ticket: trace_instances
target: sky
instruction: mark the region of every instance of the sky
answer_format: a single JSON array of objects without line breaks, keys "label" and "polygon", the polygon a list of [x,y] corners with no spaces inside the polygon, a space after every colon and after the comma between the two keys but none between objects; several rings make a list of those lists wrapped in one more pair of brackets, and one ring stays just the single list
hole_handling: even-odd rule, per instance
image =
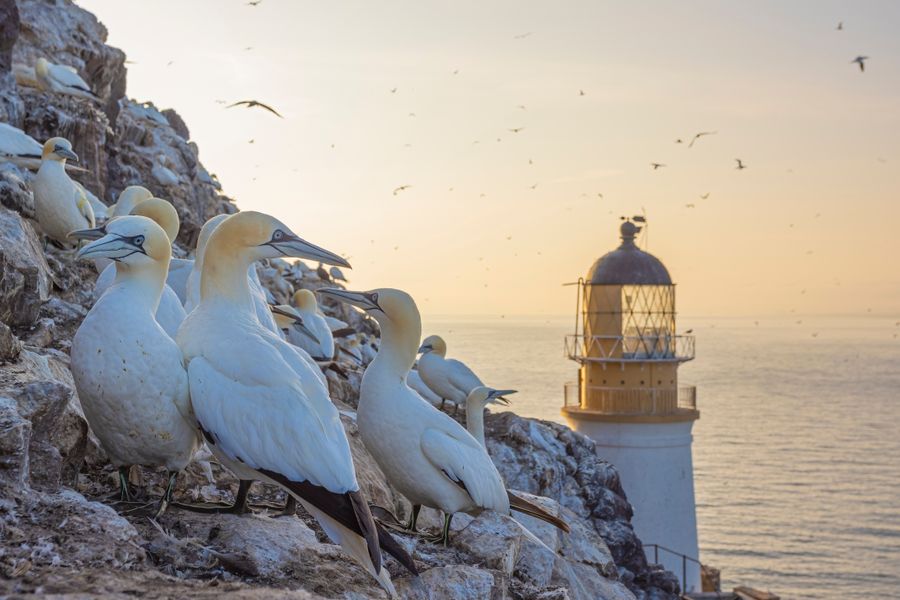
[{"label": "sky", "polygon": [[[900,37],[900,3],[806,1],[570,2],[303,2],[264,0],[254,7],[240,0],[159,1],[79,0],[109,28],[109,42],[128,54],[128,96],[176,110],[185,119],[204,164],[241,208],[273,213],[304,238],[348,257],[355,268],[347,274],[352,288],[399,287],[413,294],[424,314],[510,315],[571,314],[575,307],[575,288],[560,285],[583,277],[595,259],[618,245],[619,216],[645,214],[649,225],[639,243],[665,262],[677,286],[679,312],[692,315],[900,314]],[[268,103],[285,116],[282,120],[260,109],[226,108],[224,104],[249,98]],[[851,61],[858,55],[869,56],[864,74]],[[688,148],[687,142],[700,131],[715,131]]]}]

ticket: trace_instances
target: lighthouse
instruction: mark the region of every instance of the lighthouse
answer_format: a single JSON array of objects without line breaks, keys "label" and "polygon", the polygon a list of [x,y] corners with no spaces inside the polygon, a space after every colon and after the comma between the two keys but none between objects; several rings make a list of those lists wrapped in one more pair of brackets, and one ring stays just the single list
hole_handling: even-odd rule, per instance
[{"label": "lighthouse", "polygon": [[692,462],[692,428],[699,415],[696,405],[696,388],[678,384],[678,365],[694,358],[694,337],[676,334],[675,287],[664,263],[635,244],[641,227],[629,219],[621,224],[621,246],[597,259],[584,279],[579,280],[575,334],[565,337],[566,356],[579,364],[578,382],[566,384],[562,414],[572,428],[595,440],[601,456],[616,466],[628,498],[634,509],[633,524],[638,535],[644,542],[649,557],[679,576],[683,591],[701,591],[701,584]]}]

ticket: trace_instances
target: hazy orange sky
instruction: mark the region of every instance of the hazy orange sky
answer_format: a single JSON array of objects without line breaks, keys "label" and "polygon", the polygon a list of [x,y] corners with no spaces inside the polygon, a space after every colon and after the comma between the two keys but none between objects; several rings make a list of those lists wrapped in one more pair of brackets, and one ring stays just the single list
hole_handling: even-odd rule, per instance
[{"label": "hazy orange sky", "polygon": [[[400,286],[413,294],[426,314],[567,314],[574,310],[574,289],[559,285],[583,275],[596,258],[617,245],[619,215],[646,212],[650,223],[649,250],[664,260],[678,285],[678,311],[693,315],[900,312],[900,35],[900,2],[536,2],[379,2],[307,3],[267,0],[252,8],[242,1],[138,2],[81,0],[110,30],[109,42],[129,54],[128,95],[176,110],[185,118],[204,163],[241,207],[276,214],[305,238],[351,257],[351,287]],[[286,117],[219,104],[245,99],[269,102]],[[718,131],[689,148],[674,141],[701,131]],[[859,54],[871,56],[864,74],[850,61]],[[749,168],[736,171],[734,158],[741,158]],[[653,172],[651,161],[668,165]]]}]

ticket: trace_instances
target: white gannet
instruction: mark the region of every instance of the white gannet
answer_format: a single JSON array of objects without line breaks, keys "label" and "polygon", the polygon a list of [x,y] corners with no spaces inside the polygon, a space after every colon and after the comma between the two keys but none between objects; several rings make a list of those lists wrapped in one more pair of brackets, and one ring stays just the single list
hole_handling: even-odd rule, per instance
[{"label": "white gannet", "polygon": [[300,289],[293,294],[292,301],[296,312],[302,318],[304,323],[318,340],[317,344],[312,343],[308,338],[302,340],[305,345],[301,345],[315,360],[332,360],[334,356],[334,341],[331,329],[325,317],[319,309],[315,295],[308,289]]},{"label": "white gannet", "polygon": [[504,396],[516,393],[516,390],[497,390],[483,386],[480,386],[473,389],[469,394],[466,401],[466,426],[467,430],[482,446],[486,448],[484,429],[484,411],[488,403],[500,403],[506,405],[510,403]]},{"label": "white gannet", "polygon": [[23,131],[6,123],[0,123],[0,160],[6,160],[30,168],[30,166],[40,162],[43,151],[42,145]]},{"label": "white gannet", "polygon": [[342,272],[338,267],[331,267],[329,270],[329,274],[332,280],[336,282],[339,281],[347,282],[346,278]]},{"label": "white gannet", "polygon": [[45,90],[64,93],[70,95],[94,99],[99,98],[93,92],[85,81],[80,77],[75,69],[69,66],[51,63],[43,58],[38,58],[35,64],[35,76],[40,87]]},{"label": "white gannet", "polygon": [[[180,224],[177,213],[171,203],[158,198],[150,198],[134,206],[130,214],[150,218],[162,228],[171,244],[177,235]],[[186,315],[183,305],[174,290],[166,283],[163,287],[162,293],[155,316],[161,327],[174,339],[177,332]],[[106,267],[100,274],[97,279],[94,290],[94,298],[99,299],[117,279],[117,266],[115,262]],[[167,271],[167,279],[172,274]]]},{"label": "white gannet", "polygon": [[145,187],[138,185],[131,185],[122,190],[119,195],[116,203],[107,208],[110,217],[119,216],[125,216],[131,214],[132,209],[138,204],[153,197],[152,193]]},{"label": "white gannet", "polygon": [[59,243],[65,245],[69,243],[67,236],[69,232],[95,227],[95,220],[90,203],[76,189],[74,183],[65,172],[65,164],[67,160],[79,160],[68,140],[57,137],[49,139],[44,145],[42,152],[42,163],[33,183],[35,214],[43,232],[49,237]]},{"label": "white gannet", "polygon": [[247,271],[254,261],[281,256],[303,257],[348,266],[342,258],[297,237],[281,222],[263,213],[244,211],[226,218],[211,234],[204,249],[200,303],[190,313],[176,336],[187,366],[193,409],[204,437],[215,455],[241,480],[260,480],[282,487],[312,514],[330,537],[368,570],[394,596],[390,575],[382,565],[381,547],[415,573],[415,566],[404,550],[374,522],[357,480],[348,441],[337,410],[315,370],[294,347],[261,325],[255,315]]},{"label": "white gannet", "polygon": [[157,157],[157,161],[152,168],[151,173],[159,184],[165,186],[174,186],[179,184],[180,180],[177,174],[168,167],[169,162],[167,157],[163,154],[159,154]]},{"label": "white gannet", "polygon": [[407,384],[412,389],[418,393],[421,397],[432,405],[438,407],[442,404],[443,400],[429,388],[421,378],[418,372],[416,365],[415,364],[407,376]]},{"label": "white gannet", "polygon": [[78,252],[80,258],[104,256],[118,261],[115,283],[91,309],[75,334],[71,350],[71,366],[80,402],[87,420],[114,466],[118,467],[121,497],[127,499],[127,470],[131,465],[164,466],[169,472],[168,484],[157,511],[158,516],[170,501],[177,473],[190,462],[201,441],[191,415],[188,378],[182,363],[182,353],[174,341],[159,325],[154,317],[163,289],[171,247],[165,232],[149,218],[134,216],[113,220],[101,229],[76,232],[77,238],[95,238]]},{"label": "white gannet", "polygon": [[465,404],[467,396],[471,390],[484,384],[478,376],[466,365],[460,361],[453,359],[446,359],[446,342],[439,336],[434,335],[427,337],[417,351],[422,354],[418,361],[418,370],[422,379],[443,401],[447,401],[458,407]]},{"label": "white gannet", "polygon": [[[192,269],[187,279],[185,306],[186,312],[190,313],[200,302],[201,290],[201,275],[204,263],[205,248],[211,236],[217,228],[229,215],[216,215],[208,220],[201,229],[198,239]],[[281,336],[281,331],[278,327],[272,314],[266,293],[259,280],[256,270],[256,265],[253,261],[247,269],[247,275],[249,282],[254,312],[258,320],[264,327]]]},{"label": "white gannet", "polygon": [[319,364],[314,356],[300,344],[310,340],[313,345],[319,344],[319,340],[314,333],[306,324],[303,318],[291,307],[287,305],[270,305],[270,309],[279,331],[284,339],[296,347],[303,358],[312,366],[316,367],[316,371],[323,385],[327,387],[327,380],[324,374],[319,368],[329,366],[325,364]]},{"label": "white gannet", "polygon": [[317,291],[365,310],[381,326],[382,342],[378,355],[364,373],[357,414],[357,424],[363,442],[390,481],[414,506],[407,528],[414,530],[419,508],[423,505],[442,510],[446,516],[439,539],[445,546],[449,538],[450,523],[454,512],[477,514],[487,509],[509,515],[511,508],[544,519],[565,530],[569,527],[559,519],[507,492],[501,477],[484,447],[456,421],[426,402],[405,383],[414,361],[421,333],[421,319],[415,301],[406,293],[395,289],[380,289],[367,292],[353,292],[335,288],[325,288]]}]

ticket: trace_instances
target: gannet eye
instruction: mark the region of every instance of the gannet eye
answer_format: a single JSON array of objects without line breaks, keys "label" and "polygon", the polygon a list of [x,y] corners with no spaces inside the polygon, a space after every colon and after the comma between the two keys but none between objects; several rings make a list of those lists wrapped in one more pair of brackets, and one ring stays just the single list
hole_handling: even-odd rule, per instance
[{"label": "gannet eye", "polygon": [[278,229],[273,233],[272,237],[272,241],[276,241],[276,242],[280,241],[284,238],[285,234],[282,230]]},{"label": "gannet eye", "polygon": [[378,293],[370,293],[368,297],[371,302],[377,305],[378,297]]},{"label": "gannet eye", "polygon": [[139,236],[134,236],[132,239],[132,243],[136,246],[142,246],[146,238],[142,235],[137,235]]}]

